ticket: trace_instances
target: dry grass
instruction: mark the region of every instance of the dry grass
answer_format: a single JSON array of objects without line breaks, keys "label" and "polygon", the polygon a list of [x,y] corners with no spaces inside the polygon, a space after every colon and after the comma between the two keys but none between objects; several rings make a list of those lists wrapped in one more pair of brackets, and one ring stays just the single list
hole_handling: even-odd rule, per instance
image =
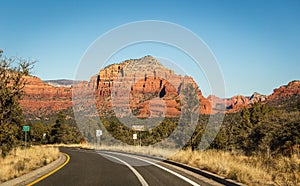
[{"label": "dry grass", "polygon": [[83,143],[81,144],[54,144],[51,146],[58,147],[63,147],[78,148],[93,149],[95,149],[95,148],[94,146],[87,143]]},{"label": "dry grass", "polygon": [[212,172],[230,179],[236,180],[243,183],[250,185],[292,185],[290,186],[300,185],[300,161],[299,157],[295,156],[290,158],[286,157],[266,158],[262,156],[255,156],[249,157],[235,154],[228,152],[212,150],[203,151],[201,152],[197,151],[185,150],[186,151],[181,151],[169,159],[179,162],[198,168]]},{"label": "dry grass", "polygon": [[174,150],[162,148],[156,148],[149,146],[142,146],[116,145],[111,146],[107,145],[105,145],[97,146],[85,143],[86,144],[57,144],[56,146],[68,147],[79,148],[91,149],[104,150],[108,150],[124,152],[134,153],[146,155],[159,157],[163,158],[167,158],[175,154],[177,152]]},{"label": "dry grass", "polygon": [[17,177],[27,173],[45,165],[55,160],[59,157],[59,152],[58,148],[49,146],[33,146],[31,147],[26,149],[26,157],[25,154],[25,150],[20,148],[18,148],[12,151],[9,155],[4,158],[0,158],[0,183]]},{"label": "dry grass", "polygon": [[141,154],[146,155],[159,157],[163,158],[167,158],[175,154],[176,152],[175,150],[162,148],[156,148],[149,146],[123,146],[119,145],[121,146],[101,146],[96,149],[103,150],[109,150],[125,152]]}]

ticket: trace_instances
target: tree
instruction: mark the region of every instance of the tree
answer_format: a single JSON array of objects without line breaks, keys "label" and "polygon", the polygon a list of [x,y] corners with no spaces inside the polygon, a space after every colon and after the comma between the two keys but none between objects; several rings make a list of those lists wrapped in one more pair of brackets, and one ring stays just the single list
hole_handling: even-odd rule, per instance
[{"label": "tree", "polygon": [[3,51],[0,49],[0,139],[1,155],[4,156],[18,143],[21,138],[21,126],[24,122],[22,115],[22,111],[19,102],[20,99],[24,93],[24,87],[26,83],[25,79],[22,77],[25,75],[29,75],[34,63],[33,61],[28,61],[21,58],[7,58],[2,56]]},{"label": "tree", "polygon": [[57,118],[54,125],[53,126],[50,133],[51,137],[51,143],[61,143],[63,142],[62,138],[63,140],[63,135],[64,129],[63,125],[65,121],[66,116],[61,112],[60,111],[57,115]]},{"label": "tree", "polygon": [[[200,104],[201,100],[199,100],[198,95],[198,87],[194,84],[190,83],[186,83],[188,84],[184,85],[180,93],[181,99],[181,118],[178,126],[177,126],[179,130],[177,131],[186,131],[184,132],[182,133],[178,132],[178,136],[179,140],[176,144],[184,145],[185,143],[185,147],[191,147],[193,151],[197,148],[200,142],[200,141],[196,139],[199,139],[201,132],[201,130],[197,130],[200,132],[196,133],[194,133],[196,132],[191,130],[195,127],[196,128],[198,123],[199,117]],[[190,135],[190,139],[186,139],[188,135]]]},{"label": "tree", "polygon": [[[33,124],[31,123],[29,123],[30,129],[30,138],[34,143],[35,144],[40,144],[45,143],[47,142],[47,138],[49,134],[48,133],[47,126],[40,122],[37,122]],[[43,135],[46,134],[46,136]]]}]

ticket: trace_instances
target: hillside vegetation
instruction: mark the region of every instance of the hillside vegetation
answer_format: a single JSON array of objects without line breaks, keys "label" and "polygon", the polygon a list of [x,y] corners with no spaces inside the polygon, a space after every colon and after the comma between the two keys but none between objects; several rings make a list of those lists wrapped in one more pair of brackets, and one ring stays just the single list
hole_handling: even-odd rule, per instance
[{"label": "hillside vegetation", "polygon": [[[242,112],[229,114],[225,115],[223,123],[214,141],[210,144],[209,148],[234,152],[250,156],[255,154],[258,155],[263,154],[269,157],[279,155],[290,156],[294,153],[299,153],[300,133],[300,112],[298,111],[289,112],[282,110],[278,110],[268,106],[257,103],[250,108],[244,108]],[[158,126],[147,131],[142,132],[141,140],[143,145],[147,146],[161,141],[169,136],[177,126],[179,122],[179,118],[165,118]],[[101,121],[110,135],[119,140],[130,145],[134,144],[132,137],[134,131],[130,128],[121,124],[117,118],[113,117],[108,117],[106,118],[101,118]],[[194,133],[184,148],[198,149],[204,131],[210,117],[219,117],[217,114],[215,115],[200,115],[199,118],[198,124]],[[91,142],[95,141],[94,131],[90,130],[92,134],[87,135],[87,139]],[[86,123],[86,128],[93,125],[94,120],[90,120],[91,123]],[[170,144],[170,147],[176,147],[177,144]],[[102,140],[105,141],[106,137],[104,133]],[[215,127],[216,129],[218,127],[217,123]],[[212,135],[215,130],[212,130]]]}]

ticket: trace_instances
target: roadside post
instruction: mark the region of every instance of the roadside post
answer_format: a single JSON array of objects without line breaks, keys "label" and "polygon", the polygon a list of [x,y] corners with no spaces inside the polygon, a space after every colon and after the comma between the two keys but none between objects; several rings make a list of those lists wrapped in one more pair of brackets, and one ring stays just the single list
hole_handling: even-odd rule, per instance
[{"label": "roadside post", "polygon": [[135,147],[135,141],[137,138],[137,134],[135,132],[133,135],[134,145]]},{"label": "roadside post", "polygon": [[102,130],[96,130],[96,136],[97,140],[96,138],[97,142],[97,147],[98,149],[101,144],[101,142]]},{"label": "roadside post", "polygon": [[[140,132],[145,131],[145,126],[143,125],[132,125],[132,130],[135,131],[139,131],[139,146],[142,146],[141,134],[143,134]],[[135,133],[136,134],[132,134],[136,136],[134,136],[133,137],[134,141],[136,137],[137,140],[137,136],[137,134]],[[134,142],[135,145],[135,140]]]},{"label": "roadside post", "polygon": [[139,142],[140,140],[139,144],[140,148],[142,146],[141,135],[141,131],[139,131]]},{"label": "roadside post", "polygon": [[25,140],[24,138],[25,146],[25,158],[26,156],[27,142],[27,132],[31,131],[30,130],[30,126],[23,126],[22,128],[25,134]]},{"label": "roadside post", "polygon": [[43,139],[44,144],[46,144],[46,133],[43,133],[42,139]]}]

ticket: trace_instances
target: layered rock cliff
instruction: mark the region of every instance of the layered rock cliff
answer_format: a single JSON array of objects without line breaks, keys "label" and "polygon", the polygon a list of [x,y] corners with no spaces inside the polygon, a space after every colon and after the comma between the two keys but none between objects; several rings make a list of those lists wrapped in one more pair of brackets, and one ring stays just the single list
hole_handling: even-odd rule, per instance
[{"label": "layered rock cliff", "polygon": [[288,83],[287,85],[281,86],[278,88],[274,89],[272,94],[267,97],[268,102],[269,101],[273,101],[283,99],[287,99],[295,95],[296,95],[300,94],[300,81],[296,80]]},{"label": "layered rock cliff", "polygon": [[296,81],[289,82],[288,84],[275,89],[274,90],[272,94],[267,97],[266,101],[268,105],[286,109],[291,111],[296,109],[300,110],[300,81],[296,80]]},{"label": "layered rock cliff", "polygon": [[32,115],[38,117],[56,112],[62,110],[66,109],[72,106],[72,89],[64,87],[54,87],[45,83],[39,78],[30,76],[25,77],[26,85],[24,88],[25,94],[20,103],[23,109],[23,113],[27,115]]},{"label": "layered rock cliff", "polygon": [[[209,102],[202,94],[195,82],[191,77],[187,76],[176,75],[172,70],[166,68],[154,58],[150,56],[146,56],[139,59],[127,60],[119,64],[113,64],[101,70],[98,75],[92,77],[89,86],[95,89],[97,107],[100,113],[113,112],[120,117],[125,117],[130,112],[137,117],[145,118],[162,116],[171,117],[179,116],[181,111],[180,98],[180,92],[187,84],[191,84],[197,91],[198,98],[200,100],[200,113],[205,114],[209,114],[211,111],[211,107]],[[104,108],[103,105],[107,105]]]},{"label": "layered rock cliff", "polygon": [[80,111],[93,115],[88,109],[96,105],[97,112],[102,115],[116,115],[119,117],[125,117],[131,114],[141,118],[156,117],[162,116],[169,117],[176,117],[180,115],[182,107],[182,96],[181,91],[185,89],[189,83],[197,92],[197,98],[200,102],[200,108],[199,113],[204,114],[212,114],[226,110],[226,112],[235,112],[239,111],[245,106],[249,107],[254,103],[259,102],[266,103],[273,106],[286,106],[293,98],[293,102],[297,104],[300,98],[300,81],[293,81],[286,85],[275,89],[271,95],[267,96],[256,93],[249,97],[238,95],[228,99],[222,99],[212,95],[205,99],[194,80],[188,76],[183,76],[175,74],[172,70],[166,68],[154,58],[149,55],[139,59],[126,60],[118,64],[112,64],[100,70],[98,74],[92,76],[89,82],[85,81],[76,82],[67,80],[59,81],[49,81],[46,83],[39,78],[30,76],[24,77],[27,83],[25,87],[26,94],[20,102],[25,114],[37,117],[49,114],[72,107],[72,92],[78,99],[90,97],[92,99],[83,99],[82,104],[86,107],[79,107]]}]

